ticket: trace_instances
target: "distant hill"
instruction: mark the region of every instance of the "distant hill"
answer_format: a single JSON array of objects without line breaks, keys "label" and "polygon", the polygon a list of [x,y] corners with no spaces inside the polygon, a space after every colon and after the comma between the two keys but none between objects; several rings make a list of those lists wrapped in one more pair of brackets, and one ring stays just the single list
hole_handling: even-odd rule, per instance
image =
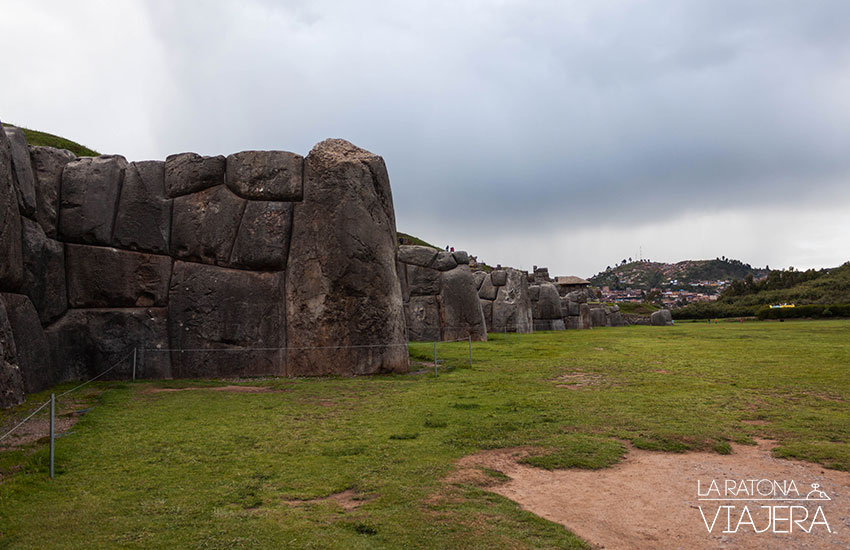
[{"label": "distant hill", "polygon": [[[98,156],[100,153],[85,146],[65,138],[48,133],[17,126],[23,131],[29,145],[34,146],[48,146],[61,149],[67,149],[79,157],[88,156]],[[6,127],[15,127],[15,125],[5,122],[1,123]]]},{"label": "distant hill", "polygon": [[730,281],[744,278],[748,275],[758,278],[767,276],[768,270],[755,268],[738,260],[722,258],[711,260],[687,260],[672,264],[646,261],[647,260],[634,261],[608,268],[589,279],[593,286],[602,287],[607,286],[613,290],[637,289],[648,291],[654,288],[685,289],[703,286],[703,283],[712,283],[718,281]]},{"label": "distant hill", "polygon": [[397,231],[397,235],[400,240],[400,244],[407,245],[416,245],[425,246],[433,248],[439,248],[423,240],[411,235]]}]

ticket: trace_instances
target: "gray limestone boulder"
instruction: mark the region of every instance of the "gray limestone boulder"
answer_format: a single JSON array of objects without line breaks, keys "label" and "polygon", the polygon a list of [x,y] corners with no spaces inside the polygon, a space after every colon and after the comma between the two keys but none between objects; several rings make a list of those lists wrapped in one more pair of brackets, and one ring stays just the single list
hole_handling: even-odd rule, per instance
[{"label": "gray limestone boulder", "polygon": [[173,260],[166,256],[120,250],[112,248],[69,244],[66,247],[66,258],[68,297],[70,307],[77,308],[156,307],[163,307],[168,303],[169,285]]},{"label": "gray limestone boulder", "polygon": [[441,291],[441,272],[434,269],[427,268],[414,265],[407,265],[407,272],[408,282],[411,296],[439,295]]},{"label": "gray limestone boulder", "polygon": [[462,266],[464,265],[469,266],[469,254],[465,251],[456,251],[452,253],[452,254],[457,264]]},{"label": "gray limestone boulder", "polygon": [[17,195],[13,181],[10,144],[5,132],[0,129],[0,260],[0,290],[18,290],[23,281],[23,270],[21,236],[22,227]]},{"label": "gray limestone boulder", "polygon": [[608,326],[607,315],[604,307],[590,307],[590,316],[591,326],[595,328],[600,327],[604,327]]},{"label": "gray limestone boulder", "polygon": [[438,341],[442,340],[440,304],[440,296],[412,296],[405,307],[405,311],[408,331],[408,336],[410,341]]},{"label": "gray limestone boulder", "polygon": [[108,246],[112,244],[113,225],[121,186],[127,163],[123,156],[101,156],[81,158],[70,162],[65,166],[61,190],[58,229],[59,236],[61,241],[103,245]]},{"label": "gray limestone boulder", "polygon": [[244,151],[227,156],[225,184],[236,194],[247,199],[274,201],[301,201],[303,197],[303,157],[294,153],[282,151]]},{"label": "gray limestone boulder", "polygon": [[248,269],[281,271],[285,269],[291,240],[293,209],[293,202],[248,201],[243,214],[232,251],[230,262],[232,266]]},{"label": "gray limestone boulder", "polygon": [[59,207],[59,198],[64,168],[68,163],[77,158],[74,154],[66,150],[43,146],[30,147],[30,156],[34,172],[35,192],[37,205],[36,212],[36,219],[48,237],[53,239],[57,238],[57,227]]},{"label": "gray limestone boulder", "polygon": [[487,277],[487,273],[483,271],[475,271],[473,274],[474,282],[475,280],[476,290],[480,290],[484,281]]},{"label": "gray limestone boulder", "polygon": [[446,271],[454,269],[458,265],[452,253],[444,251],[439,251],[435,260],[431,267],[440,271]]},{"label": "gray limestone boulder", "polygon": [[566,326],[563,319],[534,319],[533,323],[535,331],[559,331],[566,330]]},{"label": "gray limestone boulder", "polygon": [[114,238],[114,245],[122,248],[159,254],[168,254],[171,229],[172,201],[165,198],[164,179],[164,161],[143,161],[130,163],[126,169],[115,221]]},{"label": "gray limestone boulder", "polygon": [[165,163],[165,193],[168,198],[174,198],[224,184],[226,160],[224,156],[202,156],[195,153],[188,152],[167,156]]},{"label": "gray limestone boulder", "polygon": [[37,392],[47,388],[57,383],[55,373],[50,362],[50,352],[48,342],[42,328],[38,313],[27,296],[18,294],[2,293],[0,298],[5,306],[6,315],[15,341],[16,361],[23,383],[23,390],[27,393]]},{"label": "gray limestone boulder", "polygon": [[115,366],[103,379],[129,379],[132,375],[133,363],[132,350],[136,349],[136,376],[140,379],[160,379],[172,377],[167,326],[167,312],[165,308],[129,308],[103,309],[71,309],[59,320],[45,330],[47,338],[54,351],[53,370],[59,381],[84,379],[98,375]]},{"label": "gray limestone boulder", "polygon": [[652,326],[673,326],[673,321],[671,312],[667,309],[664,309],[653,312],[650,317],[650,321]]},{"label": "gray limestone boulder", "polygon": [[[409,366],[402,295],[395,264],[397,248],[395,219],[388,174],[382,158],[342,140],[332,139],[317,144],[305,160],[304,199],[295,209],[291,250],[287,268],[287,280],[294,283],[287,286],[287,332],[289,345],[299,348],[309,348],[289,358],[289,373],[294,375],[357,374],[407,371]],[[345,350],[333,346],[362,346]]]},{"label": "gray limestone boulder", "polygon": [[536,285],[538,289],[538,300],[534,302],[533,315],[534,319],[549,319],[553,320],[562,319],[561,310],[561,300],[556,287],[551,283],[546,282]]},{"label": "gray limestone boulder", "polygon": [[498,287],[501,286],[505,286],[507,283],[507,270],[495,270],[490,273],[490,278],[493,285]]},{"label": "gray limestone boulder", "polygon": [[540,297],[540,286],[537,284],[529,284],[529,297],[534,307],[534,303],[538,301]]},{"label": "gray limestone boulder", "polygon": [[[285,375],[287,355],[281,348],[286,347],[285,332],[284,279],[281,273],[243,271],[201,264],[176,261],[174,267],[168,303],[168,328],[171,346],[175,351],[171,354],[173,376],[177,378],[264,375]],[[290,358],[304,352],[294,350],[289,354]]]},{"label": "gray limestone boulder", "polygon": [[[508,269],[501,272],[505,273],[505,285],[499,286],[497,297],[493,304],[492,330],[496,332],[531,332],[533,328],[533,321],[531,303],[529,298],[527,277],[525,273],[514,269]],[[492,278],[496,272],[491,273]]]},{"label": "gray limestone boulder", "polygon": [[172,256],[184,260],[225,266],[229,263],[247,201],[236,196],[224,186],[220,185],[191,194],[180,196],[173,201],[170,251]]},{"label": "gray limestone boulder", "polygon": [[479,299],[479,301],[486,324],[486,328],[489,333],[493,331],[492,321],[493,313],[493,301],[483,299]]},{"label": "gray limestone boulder", "polygon": [[22,130],[18,128],[6,128],[4,130],[9,141],[13,170],[13,176],[16,188],[20,212],[25,216],[35,218],[36,208],[36,196],[33,170],[26,138]]},{"label": "gray limestone boulder", "polygon": [[609,326],[616,327],[625,326],[626,324],[620,311],[618,310],[613,312],[609,313],[608,319],[609,323]]},{"label": "gray limestone boulder", "polygon": [[449,341],[471,337],[474,341],[487,341],[487,330],[483,312],[475,288],[472,273],[467,265],[461,265],[456,268],[442,273],[441,298],[441,324],[443,328],[443,339]]},{"label": "gray limestone boulder", "polygon": [[487,274],[484,278],[482,283],[479,288],[478,293],[479,298],[486,300],[495,300],[497,296],[498,292],[498,288],[492,283],[492,274]]},{"label": "gray limestone boulder", "polygon": [[410,265],[425,267],[429,267],[433,264],[439,250],[430,247],[415,245],[403,245],[399,247],[398,256],[400,262]]},{"label": "gray limestone boulder", "polygon": [[48,238],[39,223],[23,217],[22,249],[24,272],[24,284],[22,289],[29,297],[38,313],[41,323],[45,325],[59,318],[68,308],[66,284],[65,253],[63,245],[57,241]]},{"label": "gray limestone boulder", "polygon": [[397,274],[399,278],[401,291],[402,291],[402,298],[404,303],[408,302],[411,295],[410,290],[409,280],[407,270],[407,265],[397,260],[396,263],[396,268]]},{"label": "gray limestone boulder", "polygon": [[589,305],[585,303],[579,304],[578,328],[583,329],[588,329],[592,328],[591,309]]},{"label": "gray limestone boulder", "polygon": [[12,330],[3,300],[0,297],[0,408],[7,408],[22,403],[24,399],[24,384],[20,369],[17,364],[17,355],[15,342]]}]

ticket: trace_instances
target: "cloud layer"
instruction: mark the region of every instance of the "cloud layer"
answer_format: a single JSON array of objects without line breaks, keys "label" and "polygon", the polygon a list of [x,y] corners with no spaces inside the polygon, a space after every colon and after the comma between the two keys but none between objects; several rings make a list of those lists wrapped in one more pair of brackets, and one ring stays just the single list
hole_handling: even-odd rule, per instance
[{"label": "cloud layer", "polygon": [[840,0],[803,4],[795,1],[491,2],[369,2],[256,0],[247,2],[109,2],[78,4],[47,2],[3,8],[0,26],[5,45],[0,64],[7,81],[0,87],[1,116],[9,121],[66,135],[105,152],[120,152],[131,158],[160,158],[182,149],[215,154],[255,148],[306,151],[324,137],[342,137],[385,156],[391,173],[399,228],[430,240],[466,248],[494,264],[549,265],[554,273],[590,275],[641,247],[652,259],[667,260],[724,255],[775,267],[836,265],[850,258],[850,185],[850,4]]}]

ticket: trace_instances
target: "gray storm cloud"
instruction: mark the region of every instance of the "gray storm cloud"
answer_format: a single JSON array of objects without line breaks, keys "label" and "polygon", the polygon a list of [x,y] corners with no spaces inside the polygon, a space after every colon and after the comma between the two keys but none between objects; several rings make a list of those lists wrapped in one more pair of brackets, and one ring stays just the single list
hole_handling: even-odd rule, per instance
[{"label": "gray storm cloud", "polygon": [[[139,158],[158,158],[183,149],[215,154],[254,148],[306,150],[325,137],[343,137],[383,155],[390,169],[399,228],[485,254],[488,260],[528,268],[534,262],[590,276],[619,257],[634,256],[635,238],[658,259],[744,254],[743,261],[780,265],[836,265],[850,256],[839,244],[825,251],[817,243],[832,243],[836,234],[850,238],[850,216],[840,217],[850,203],[850,4],[840,1],[805,3],[788,1],[498,2],[319,2],[132,2],[73,5],[58,2],[16,7],[5,4],[0,28],[6,43],[18,44],[0,58],[3,74],[15,77],[0,87],[1,115],[14,122],[67,135],[98,149]],[[697,225],[711,219],[726,221],[696,243]],[[760,231],[782,211],[784,233]],[[811,223],[826,209],[833,213],[828,223]]]}]

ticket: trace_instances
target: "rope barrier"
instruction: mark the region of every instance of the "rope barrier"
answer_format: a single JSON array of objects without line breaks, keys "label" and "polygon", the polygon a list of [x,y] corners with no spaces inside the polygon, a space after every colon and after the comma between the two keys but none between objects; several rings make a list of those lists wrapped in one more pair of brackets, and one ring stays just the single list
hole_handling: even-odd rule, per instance
[{"label": "rope barrier", "polygon": [[0,436],[0,442],[16,430],[30,419],[37,413],[43,409],[50,404],[51,400],[48,400],[35,410],[28,416],[14,427],[2,436]]},{"label": "rope barrier", "polygon": [[62,397],[67,394],[79,389],[103,376],[116,368],[122,363],[131,357],[134,352],[132,350],[113,365],[113,366],[94,377],[83,383],[58,395],[57,399]]}]

